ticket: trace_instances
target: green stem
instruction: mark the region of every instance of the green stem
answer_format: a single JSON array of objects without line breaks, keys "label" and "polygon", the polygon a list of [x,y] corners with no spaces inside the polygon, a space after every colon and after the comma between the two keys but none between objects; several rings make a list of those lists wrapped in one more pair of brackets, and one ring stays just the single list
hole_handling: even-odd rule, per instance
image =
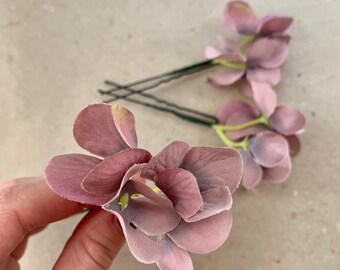
[{"label": "green stem", "polygon": [[241,70],[239,71],[245,70],[246,66],[246,64],[245,63],[232,61],[228,60],[216,59],[212,61],[212,64],[219,65],[221,65],[229,68],[235,70]]},{"label": "green stem", "polygon": [[240,125],[233,126],[229,126],[216,124],[212,125],[213,129],[215,130],[217,134],[225,145],[234,148],[240,148],[244,150],[245,151],[247,151],[248,145],[248,137],[244,138],[243,140],[239,142],[235,142],[226,136],[225,132],[228,131],[236,131],[244,129],[253,126],[261,124],[268,125],[268,120],[266,116],[265,115],[261,115],[261,116],[255,119]]},{"label": "green stem", "polygon": [[248,145],[248,137],[244,138],[243,140],[239,142],[235,142],[230,139],[226,136],[224,132],[219,125],[212,125],[213,129],[215,130],[217,134],[225,145],[229,147],[236,148],[240,148],[244,150],[245,151],[247,151]]},{"label": "green stem", "polygon": [[247,35],[247,36],[240,40],[239,45],[242,48],[247,47],[245,46],[249,45],[249,43],[253,42],[257,37],[257,35]]},{"label": "green stem", "polygon": [[236,131],[240,130],[253,126],[261,124],[268,125],[268,120],[266,116],[265,115],[261,115],[261,116],[255,119],[240,125],[231,126],[215,124],[215,126],[222,130],[223,131]]}]

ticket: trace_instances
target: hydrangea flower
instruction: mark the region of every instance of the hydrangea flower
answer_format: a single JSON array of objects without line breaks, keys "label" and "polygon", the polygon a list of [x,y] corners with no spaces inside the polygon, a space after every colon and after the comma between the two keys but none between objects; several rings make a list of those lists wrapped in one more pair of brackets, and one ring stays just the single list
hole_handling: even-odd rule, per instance
[{"label": "hydrangea flower", "polygon": [[45,170],[46,181],[53,191],[67,199],[87,204],[99,206],[116,215],[121,225],[129,247],[133,255],[140,261],[146,263],[157,263],[160,269],[175,269],[179,267],[186,270],[194,269],[188,251],[199,253],[208,253],[220,247],[228,237],[232,222],[230,210],[232,203],[231,195],[239,185],[242,173],[242,158],[236,150],[224,148],[202,147],[189,147],[185,142],[174,142],[161,151],[156,157],[151,158],[151,154],[146,150],[137,148],[134,115],[124,107],[97,104],[89,106],[80,112],[74,123],[74,137],[80,146],[101,158],[80,154],[69,154],[57,156],[51,159]]},{"label": "hydrangea flower", "polygon": [[[273,182],[284,182],[288,177],[291,170],[290,154],[292,155],[298,153],[300,146],[299,140],[296,135],[303,131],[305,123],[305,119],[300,111],[284,106],[277,106],[274,111],[268,118],[268,125],[257,125],[248,127],[241,130],[225,132],[231,140],[239,140],[245,137],[249,137],[248,151],[240,151],[244,161],[244,172],[242,180],[242,185],[248,189],[254,189],[259,183],[261,179]],[[261,116],[256,108],[248,104],[241,101],[232,101],[223,105],[219,110],[217,114],[217,118],[222,125],[235,126],[246,123]]]},{"label": "hydrangea flower", "polygon": [[249,35],[257,37],[265,37],[274,38],[286,41],[289,41],[290,36],[289,33],[293,20],[293,18],[280,16],[270,15],[265,16],[259,19],[258,18],[250,6],[250,5],[243,1],[230,1],[226,6],[224,12],[224,21],[227,28],[238,34],[243,35]]}]

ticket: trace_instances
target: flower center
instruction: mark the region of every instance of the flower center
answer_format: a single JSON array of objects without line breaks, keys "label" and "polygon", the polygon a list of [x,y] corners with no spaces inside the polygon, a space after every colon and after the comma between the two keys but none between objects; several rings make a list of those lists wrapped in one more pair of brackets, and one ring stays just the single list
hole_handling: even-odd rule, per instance
[{"label": "flower center", "polygon": [[128,207],[128,203],[130,198],[128,193],[126,191],[120,198],[118,203],[121,207],[122,211],[123,211]]}]

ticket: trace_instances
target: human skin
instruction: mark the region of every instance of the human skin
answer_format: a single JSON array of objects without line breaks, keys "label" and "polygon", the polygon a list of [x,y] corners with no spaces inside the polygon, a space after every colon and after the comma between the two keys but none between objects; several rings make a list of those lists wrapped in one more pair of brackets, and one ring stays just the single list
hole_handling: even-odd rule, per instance
[{"label": "human skin", "polygon": [[[42,176],[38,177],[31,177],[11,180],[0,184],[0,270],[12,270],[21,269],[18,260],[23,256],[27,242],[30,236],[41,231],[49,224],[82,212],[84,205],[64,199],[55,194],[48,186]],[[57,270],[62,269],[109,269],[112,262],[119,251],[124,244],[125,240],[118,221],[112,214],[97,207],[90,210],[79,223],[65,245],[63,250],[55,264],[53,269]]]}]

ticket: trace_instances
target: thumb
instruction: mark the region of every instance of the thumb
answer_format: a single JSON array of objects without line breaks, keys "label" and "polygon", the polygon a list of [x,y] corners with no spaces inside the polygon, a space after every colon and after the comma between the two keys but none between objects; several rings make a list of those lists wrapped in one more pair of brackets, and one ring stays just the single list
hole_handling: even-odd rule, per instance
[{"label": "thumb", "polygon": [[74,270],[79,269],[85,270],[90,269],[109,269],[113,260],[123,245],[125,241],[122,231],[117,218],[109,212],[100,209],[96,209],[89,212],[78,225],[66,244],[62,252],[53,269],[57,270],[61,269],[66,270],[70,269]]}]

